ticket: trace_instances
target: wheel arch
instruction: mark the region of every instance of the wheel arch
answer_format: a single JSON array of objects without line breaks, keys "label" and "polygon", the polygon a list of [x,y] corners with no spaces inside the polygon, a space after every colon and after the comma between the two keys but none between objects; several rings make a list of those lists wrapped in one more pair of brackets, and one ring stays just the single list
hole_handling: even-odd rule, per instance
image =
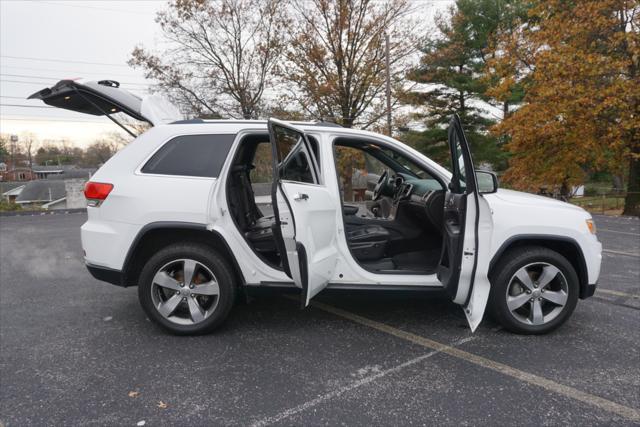
[{"label": "wheel arch", "polygon": [[229,246],[223,236],[215,230],[207,230],[206,224],[183,222],[154,222],[143,227],[135,237],[124,261],[122,272],[122,282],[125,287],[132,286],[137,286],[140,274],[147,260],[160,249],[172,244],[190,242],[204,244],[219,252],[230,264],[238,284],[244,285],[245,281],[238,264]]},{"label": "wheel arch", "polygon": [[502,244],[493,256],[489,265],[489,277],[493,277],[494,269],[502,257],[511,250],[517,247],[528,246],[538,246],[550,249],[564,256],[572,265],[575,269],[579,279],[579,285],[580,291],[579,296],[581,300],[590,296],[589,292],[588,273],[584,254],[577,241],[569,237],[564,236],[546,235],[517,235],[509,238]]}]

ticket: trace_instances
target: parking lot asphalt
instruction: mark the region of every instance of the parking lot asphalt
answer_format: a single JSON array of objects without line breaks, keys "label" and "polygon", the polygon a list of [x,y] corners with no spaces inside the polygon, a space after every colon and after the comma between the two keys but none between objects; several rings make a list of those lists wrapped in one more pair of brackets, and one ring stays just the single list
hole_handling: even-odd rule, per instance
[{"label": "parking lot asphalt", "polygon": [[214,334],[197,337],[169,336],[151,323],[138,306],[136,288],[123,289],[93,280],[83,266],[79,230],[87,215],[72,213],[60,215],[0,218],[0,424],[7,426],[42,425],[411,425],[601,424],[640,425],[640,222],[637,218],[597,217],[598,235],[605,248],[600,286],[594,297],[580,302],[570,321],[554,333],[534,337],[509,334],[487,319],[474,334],[469,331],[461,309],[440,296],[331,291],[318,295],[313,306],[300,311],[295,295],[280,293],[261,294],[235,307],[227,324]]}]

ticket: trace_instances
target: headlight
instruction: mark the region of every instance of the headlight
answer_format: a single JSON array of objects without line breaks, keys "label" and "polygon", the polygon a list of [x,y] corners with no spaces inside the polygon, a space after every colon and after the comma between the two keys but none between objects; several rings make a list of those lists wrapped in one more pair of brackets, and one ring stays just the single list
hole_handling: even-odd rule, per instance
[{"label": "headlight", "polygon": [[595,235],[596,233],[596,226],[593,220],[594,219],[587,219],[586,222],[587,227],[591,233]]}]

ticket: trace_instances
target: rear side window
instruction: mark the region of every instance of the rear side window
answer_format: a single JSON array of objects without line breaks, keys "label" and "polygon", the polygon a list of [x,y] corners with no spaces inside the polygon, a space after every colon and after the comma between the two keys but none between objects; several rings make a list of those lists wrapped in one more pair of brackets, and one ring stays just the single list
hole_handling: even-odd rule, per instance
[{"label": "rear side window", "polygon": [[235,138],[235,134],[221,134],[219,135],[186,135],[173,138],[157,151],[141,170],[143,173],[203,177],[217,177],[226,159]]}]

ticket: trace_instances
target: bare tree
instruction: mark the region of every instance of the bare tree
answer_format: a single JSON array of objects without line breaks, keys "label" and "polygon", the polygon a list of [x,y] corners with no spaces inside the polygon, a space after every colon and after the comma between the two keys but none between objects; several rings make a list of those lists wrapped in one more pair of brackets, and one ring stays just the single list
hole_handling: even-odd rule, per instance
[{"label": "bare tree", "polygon": [[25,132],[20,135],[19,141],[20,145],[24,148],[24,151],[29,168],[31,171],[33,167],[33,159],[38,142],[35,135],[30,132]]},{"label": "bare tree", "polygon": [[82,161],[83,165],[91,167],[100,167],[116,153],[120,147],[117,142],[112,139],[101,139],[96,141],[87,147],[84,153]]},{"label": "bare tree", "polygon": [[389,57],[391,79],[395,91],[401,90],[403,78],[408,68],[408,58],[415,50],[415,40],[412,30],[414,26],[408,18],[410,8],[407,0],[382,1],[364,0],[310,0],[293,4],[296,14],[292,27],[292,37],[287,45],[286,60],[278,70],[278,74],[287,82],[293,83],[288,95],[290,100],[296,101],[307,115],[334,120],[348,127],[355,126],[368,127],[385,115],[387,111],[384,102],[387,67],[385,63],[385,32],[390,36]]},{"label": "bare tree", "polygon": [[265,89],[272,75],[272,69],[282,49],[286,23],[286,5],[277,0],[174,0],[165,11],[159,13],[156,20],[160,25],[167,47],[163,52],[154,53],[141,47],[135,47],[129,64],[143,68],[147,77],[158,80],[158,87],[165,92],[187,112],[211,117],[254,118],[259,114]]}]

